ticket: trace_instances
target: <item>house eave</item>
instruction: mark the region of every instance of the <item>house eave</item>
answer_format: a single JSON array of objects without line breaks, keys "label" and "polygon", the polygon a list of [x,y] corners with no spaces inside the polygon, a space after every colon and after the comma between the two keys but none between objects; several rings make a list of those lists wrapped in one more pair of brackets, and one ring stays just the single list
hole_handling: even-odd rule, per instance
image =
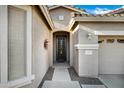
[{"label": "house eave", "polygon": [[66,9],[72,10],[76,12],[85,13],[83,12],[85,11],[81,10],[71,7],[63,5],[58,5],[60,6],[53,6],[49,7],[49,10],[51,10],[61,7],[68,8]]},{"label": "house eave", "polygon": [[40,8],[46,19],[49,25],[52,30],[55,28],[52,20],[46,6],[42,5],[39,5]]},{"label": "house eave", "polygon": [[97,16],[99,17],[90,16],[92,17],[74,17],[75,23],[76,21],[81,22],[124,22],[124,17],[113,17],[115,16],[107,17],[108,16],[101,17]]},{"label": "house eave", "polygon": [[75,23],[75,22],[74,18],[72,18],[69,23],[68,30],[71,30]]},{"label": "house eave", "polygon": [[92,33],[92,34],[100,36],[100,35],[103,36],[109,36],[107,35],[111,36],[109,35],[114,36],[118,36],[116,35],[120,36],[124,35],[124,31],[120,30],[121,31],[102,31],[91,29],[85,26],[79,24],[77,29],[76,30],[82,29],[83,30],[89,32],[87,33]]}]

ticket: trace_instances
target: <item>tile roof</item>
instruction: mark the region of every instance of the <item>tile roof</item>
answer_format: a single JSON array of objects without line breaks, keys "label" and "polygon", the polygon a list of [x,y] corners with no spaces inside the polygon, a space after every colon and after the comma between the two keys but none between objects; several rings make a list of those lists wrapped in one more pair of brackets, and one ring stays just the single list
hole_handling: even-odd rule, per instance
[{"label": "tile roof", "polygon": [[104,14],[99,15],[101,14],[97,15],[87,14],[75,12],[72,16],[75,17],[112,17],[110,16],[117,17],[124,17],[124,14],[106,14],[102,15]]},{"label": "tile roof", "polygon": [[118,8],[120,9],[113,10],[105,14],[118,14],[123,12],[124,14],[124,8]]}]

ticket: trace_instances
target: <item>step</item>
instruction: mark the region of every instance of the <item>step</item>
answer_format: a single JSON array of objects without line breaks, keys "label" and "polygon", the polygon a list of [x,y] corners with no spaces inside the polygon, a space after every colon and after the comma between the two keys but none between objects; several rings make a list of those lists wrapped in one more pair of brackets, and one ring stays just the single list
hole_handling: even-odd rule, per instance
[{"label": "step", "polygon": [[45,81],[42,87],[43,88],[81,88],[79,82],[77,81]]},{"label": "step", "polygon": [[93,85],[85,84],[81,84],[82,88],[107,88],[103,85]]}]

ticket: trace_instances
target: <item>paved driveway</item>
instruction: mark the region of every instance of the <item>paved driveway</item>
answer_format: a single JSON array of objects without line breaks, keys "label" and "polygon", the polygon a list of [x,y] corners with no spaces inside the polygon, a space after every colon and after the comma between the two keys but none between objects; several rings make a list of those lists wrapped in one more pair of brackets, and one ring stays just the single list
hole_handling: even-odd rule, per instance
[{"label": "paved driveway", "polygon": [[124,88],[124,75],[100,75],[99,77],[102,82],[109,88]]}]

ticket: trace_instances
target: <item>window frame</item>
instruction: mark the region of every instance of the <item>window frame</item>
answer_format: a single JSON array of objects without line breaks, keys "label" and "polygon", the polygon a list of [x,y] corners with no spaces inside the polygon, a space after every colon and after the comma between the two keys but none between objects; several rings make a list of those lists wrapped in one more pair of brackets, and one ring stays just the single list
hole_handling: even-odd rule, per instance
[{"label": "window frame", "polygon": [[[6,21],[5,18],[2,19],[3,16],[0,16],[0,20],[1,18],[3,22],[3,24],[0,24],[0,28],[1,28],[3,29],[1,30],[0,31],[0,35],[2,36],[0,40],[3,41],[1,40],[5,39],[5,42],[0,42],[0,52],[1,52],[0,56],[0,67],[1,65],[0,70],[1,68],[0,72],[1,70],[0,74],[1,78],[0,77],[1,81],[0,79],[1,83],[0,81],[0,87],[20,87],[25,85],[31,83],[31,81],[35,79],[35,75],[32,74],[32,10],[31,6],[23,5],[10,5],[13,7],[25,10],[26,12],[26,22],[27,20],[26,25],[26,60],[25,58],[26,62],[26,76],[22,78],[11,81],[8,81],[8,6],[6,5],[0,7],[1,8],[0,13],[5,12],[5,15],[4,16],[6,17]],[[2,28],[2,27],[4,24],[5,26]],[[3,58],[1,57],[6,56]],[[2,53],[4,54],[2,55],[1,55]],[[1,35],[3,34],[4,36]],[[6,52],[4,53],[2,52]]]}]

